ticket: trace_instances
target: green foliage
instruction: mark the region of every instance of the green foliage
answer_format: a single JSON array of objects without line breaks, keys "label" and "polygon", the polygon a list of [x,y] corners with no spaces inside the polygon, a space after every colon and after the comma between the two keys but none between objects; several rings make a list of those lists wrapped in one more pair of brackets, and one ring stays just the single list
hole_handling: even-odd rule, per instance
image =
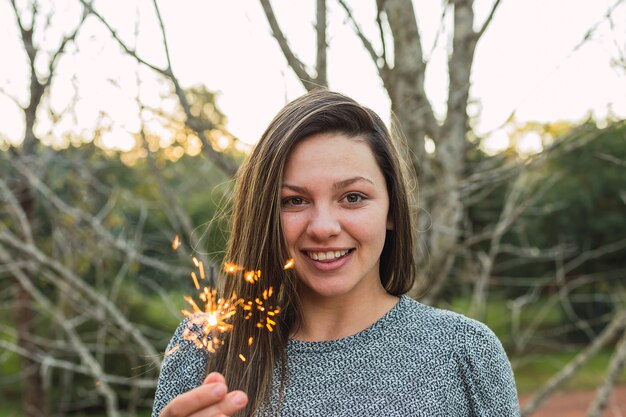
[{"label": "green foliage", "polygon": [[[210,228],[194,251],[173,206],[178,204],[200,236],[221,208],[229,193],[229,179],[201,156],[184,156],[174,161],[161,160],[157,171],[144,159],[130,166],[122,162],[117,154],[105,152],[91,144],[59,150],[44,149],[42,157],[31,167],[45,185],[42,190],[34,189],[36,206],[36,244],[38,249],[71,271],[85,284],[114,304],[123,316],[137,327],[158,352],[163,352],[175,328],[182,318],[180,311],[184,303],[181,292],[193,292],[191,281],[187,273],[171,275],[129,257],[129,253],[117,246],[118,241],[128,242],[143,255],[163,263],[189,271],[194,269],[190,257],[199,252],[217,253],[216,261],[223,250],[224,235],[215,228]],[[81,339],[90,349],[107,374],[129,378],[155,378],[157,371],[147,358],[138,354],[138,347],[115,325],[108,326],[95,319],[96,311],[86,313],[89,303],[68,296],[68,291],[59,288],[55,270],[45,268],[35,278],[37,287],[57,310],[73,322]],[[91,406],[101,410],[102,398],[97,394],[92,376],[75,373],[68,379],[68,371],[52,367],[48,374],[51,389],[50,402],[54,410],[63,410],[66,405],[62,400],[84,404],[84,410]],[[65,333],[52,318],[49,310],[36,305],[37,335],[41,341],[54,340],[67,344]],[[8,377],[15,377],[15,384],[0,387],[0,396],[19,396],[18,356],[7,352],[0,363],[0,372]],[[72,351],[72,346],[58,346],[54,343],[46,347],[46,353],[57,359],[80,364],[80,359]],[[0,213],[0,230],[8,231],[21,239],[21,229],[9,211],[2,209]],[[0,172],[6,172],[11,181],[21,178],[5,152],[0,157]],[[113,384],[122,408],[126,407],[130,388]],[[171,242],[176,234],[181,236],[186,252],[172,250]],[[11,279],[0,279],[0,292],[6,296],[15,282]],[[13,327],[12,317],[1,312],[0,324],[9,329]],[[141,389],[140,398],[149,399],[153,394],[153,389]],[[1,333],[2,339],[15,343],[15,337]],[[23,254],[16,250],[15,259],[23,258]],[[0,269],[0,278],[11,277]]]},{"label": "green foliage", "polygon": [[[534,253],[535,257],[521,258],[515,251],[499,253],[493,267],[494,283],[506,276],[508,283],[519,281],[515,286],[498,287],[510,296],[519,296],[529,293],[533,287],[539,285],[544,295],[551,295],[564,285],[571,284],[568,295],[570,305],[556,303],[562,326],[580,320],[587,321],[590,332],[574,326],[568,335],[571,341],[584,342],[602,329],[615,306],[624,295],[624,287],[619,284],[623,272],[626,247],[623,240],[626,235],[626,165],[626,124],[618,123],[605,129],[599,129],[590,124],[582,126],[566,135],[545,163],[534,169],[523,193],[538,198],[514,224],[502,239],[502,245]],[[486,232],[500,216],[512,183],[510,179],[497,184],[478,201],[471,205],[468,212],[471,226],[475,233]],[[485,240],[472,247],[476,251],[489,252],[490,240]],[[472,164],[485,164],[486,157],[477,152],[472,155]],[[543,194],[537,194],[543,185],[553,180],[557,181]],[[558,268],[563,268],[564,275],[558,283],[556,276]],[[556,248],[562,255],[549,255],[544,251]],[[582,146],[576,145],[581,137],[591,138]],[[617,243],[616,250],[602,250]],[[508,158],[501,155],[493,158]]]},{"label": "green foliage", "polygon": [[[542,352],[523,356],[514,359],[513,364],[517,387],[520,393],[527,393],[534,392],[565,366],[574,359],[578,351],[562,352]],[[580,389],[595,390],[605,380],[613,351],[608,349],[600,352],[592,358],[562,387],[567,390]],[[618,376],[617,384],[626,384],[626,368]]]},{"label": "green foliage", "polygon": [[[543,215],[540,220],[529,230],[538,246],[546,247],[563,241],[572,243],[582,250],[597,248],[626,237],[626,222],[624,216],[625,203],[620,197],[626,190],[626,167],[607,161],[607,156],[626,162],[626,125],[622,124],[603,131],[598,131],[598,137],[586,145],[551,160],[542,171],[544,176],[561,175],[562,179],[542,201],[543,205],[556,209]],[[618,253],[587,264],[582,268],[595,271],[619,261],[620,257]]]}]

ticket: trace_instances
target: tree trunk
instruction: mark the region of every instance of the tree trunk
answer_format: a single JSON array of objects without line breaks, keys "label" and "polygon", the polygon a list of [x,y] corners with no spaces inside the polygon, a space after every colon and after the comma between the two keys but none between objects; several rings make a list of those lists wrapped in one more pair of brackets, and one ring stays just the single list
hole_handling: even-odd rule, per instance
[{"label": "tree trunk", "polygon": [[[40,417],[48,415],[48,394],[42,376],[40,363],[35,360],[37,349],[36,344],[32,342],[33,336],[37,334],[36,323],[35,304],[31,294],[19,284],[17,288],[15,317],[17,333],[17,345],[29,354],[20,356],[22,388],[22,401],[24,413],[24,417]],[[16,185],[16,194],[19,198],[19,203],[35,236],[35,200],[33,191],[26,177],[20,176]],[[22,151],[25,155],[28,151],[32,157],[34,150],[34,136],[33,132],[34,118],[29,116],[27,110],[27,118],[26,133]],[[30,275],[30,279],[34,281],[35,277],[32,271],[25,272]]]}]

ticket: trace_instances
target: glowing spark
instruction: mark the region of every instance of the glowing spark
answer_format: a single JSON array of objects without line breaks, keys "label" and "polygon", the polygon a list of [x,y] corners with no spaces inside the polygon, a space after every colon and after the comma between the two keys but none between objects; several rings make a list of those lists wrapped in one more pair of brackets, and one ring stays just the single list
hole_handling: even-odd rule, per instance
[{"label": "glowing spark", "polygon": [[218,320],[215,314],[209,314],[208,318],[207,319],[207,323],[212,327],[216,326],[218,322]]},{"label": "glowing spark", "polygon": [[[205,279],[205,273],[203,265],[195,256],[191,259],[198,270],[190,273],[195,287],[198,291],[195,298],[189,295],[183,297],[189,306],[188,309],[181,310],[184,316],[188,317],[187,327],[183,332],[183,339],[191,342],[199,349],[204,349],[213,353],[224,344],[225,339],[224,335],[233,329],[233,315],[242,314],[244,320],[254,319],[257,328],[272,332],[277,324],[275,316],[281,311],[280,307],[275,307],[270,304],[274,291],[273,287],[264,288],[255,299],[248,299],[240,298],[234,293],[228,298],[218,298],[216,289],[212,289],[206,286],[201,287],[197,273],[199,272],[200,279]],[[245,270],[243,267],[230,262],[226,262],[222,265],[227,274],[237,274],[251,284],[259,282],[261,275],[261,270]],[[285,264],[284,269],[293,268],[294,262],[292,258]],[[167,351],[166,356],[179,350],[179,344]],[[253,337],[248,337],[248,347],[254,343]],[[246,357],[240,352],[239,357],[243,362],[247,361]],[[176,245],[180,247],[180,239],[177,235]]]},{"label": "glowing spark", "polygon": [[242,270],[244,268],[233,263],[227,262],[225,262],[224,265],[224,271],[227,273],[234,273]]},{"label": "glowing spark", "polygon": [[295,265],[295,263],[294,259],[288,259],[283,268],[285,270],[293,268]]},{"label": "glowing spark", "polygon": [[178,234],[177,234],[174,239],[171,245],[171,246],[173,250],[177,250],[182,244],[180,240],[180,238]]},{"label": "glowing spark", "polygon": [[191,276],[193,280],[195,288],[198,290],[200,289],[200,286],[197,279],[195,272],[191,272]]},{"label": "glowing spark", "polygon": [[237,306],[241,303],[235,294],[230,298],[226,299],[222,298],[217,298],[217,291],[204,287],[203,292],[199,296],[205,304],[201,309],[191,296],[184,296],[185,301],[190,305],[192,311],[185,310],[181,311],[184,315],[189,317],[189,324],[183,333],[183,338],[192,342],[199,348],[203,348],[213,352],[223,344],[222,335],[227,332],[231,331],[233,327],[229,320],[237,313]]},{"label": "glowing spark", "polygon": [[261,271],[259,270],[255,270],[257,271],[246,271],[244,275],[244,278],[247,282],[252,283],[258,282],[258,279],[259,281],[261,275]]}]

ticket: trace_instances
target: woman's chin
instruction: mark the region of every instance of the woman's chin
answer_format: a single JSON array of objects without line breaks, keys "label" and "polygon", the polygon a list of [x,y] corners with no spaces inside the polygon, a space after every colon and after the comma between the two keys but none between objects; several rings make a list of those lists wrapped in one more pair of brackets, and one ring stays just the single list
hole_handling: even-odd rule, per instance
[{"label": "woman's chin", "polygon": [[323,285],[311,285],[303,284],[301,288],[300,294],[305,297],[331,299],[342,297],[350,293],[351,288],[348,288],[343,285],[328,285],[331,283],[326,283]]}]

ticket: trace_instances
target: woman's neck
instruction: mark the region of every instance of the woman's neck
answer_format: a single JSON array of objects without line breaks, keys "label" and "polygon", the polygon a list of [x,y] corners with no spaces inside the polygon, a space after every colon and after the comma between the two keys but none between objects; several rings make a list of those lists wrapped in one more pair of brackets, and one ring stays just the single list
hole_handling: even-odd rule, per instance
[{"label": "woman's neck", "polygon": [[320,341],[340,339],[357,333],[368,328],[394,307],[398,301],[398,297],[389,294],[381,286],[381,291],[372,292],[368,294],[353,294],[331,298],[327,297],[317,297],[302,291],[301,296],[302,321],[295,332],[290,337],[304,341]]}]

